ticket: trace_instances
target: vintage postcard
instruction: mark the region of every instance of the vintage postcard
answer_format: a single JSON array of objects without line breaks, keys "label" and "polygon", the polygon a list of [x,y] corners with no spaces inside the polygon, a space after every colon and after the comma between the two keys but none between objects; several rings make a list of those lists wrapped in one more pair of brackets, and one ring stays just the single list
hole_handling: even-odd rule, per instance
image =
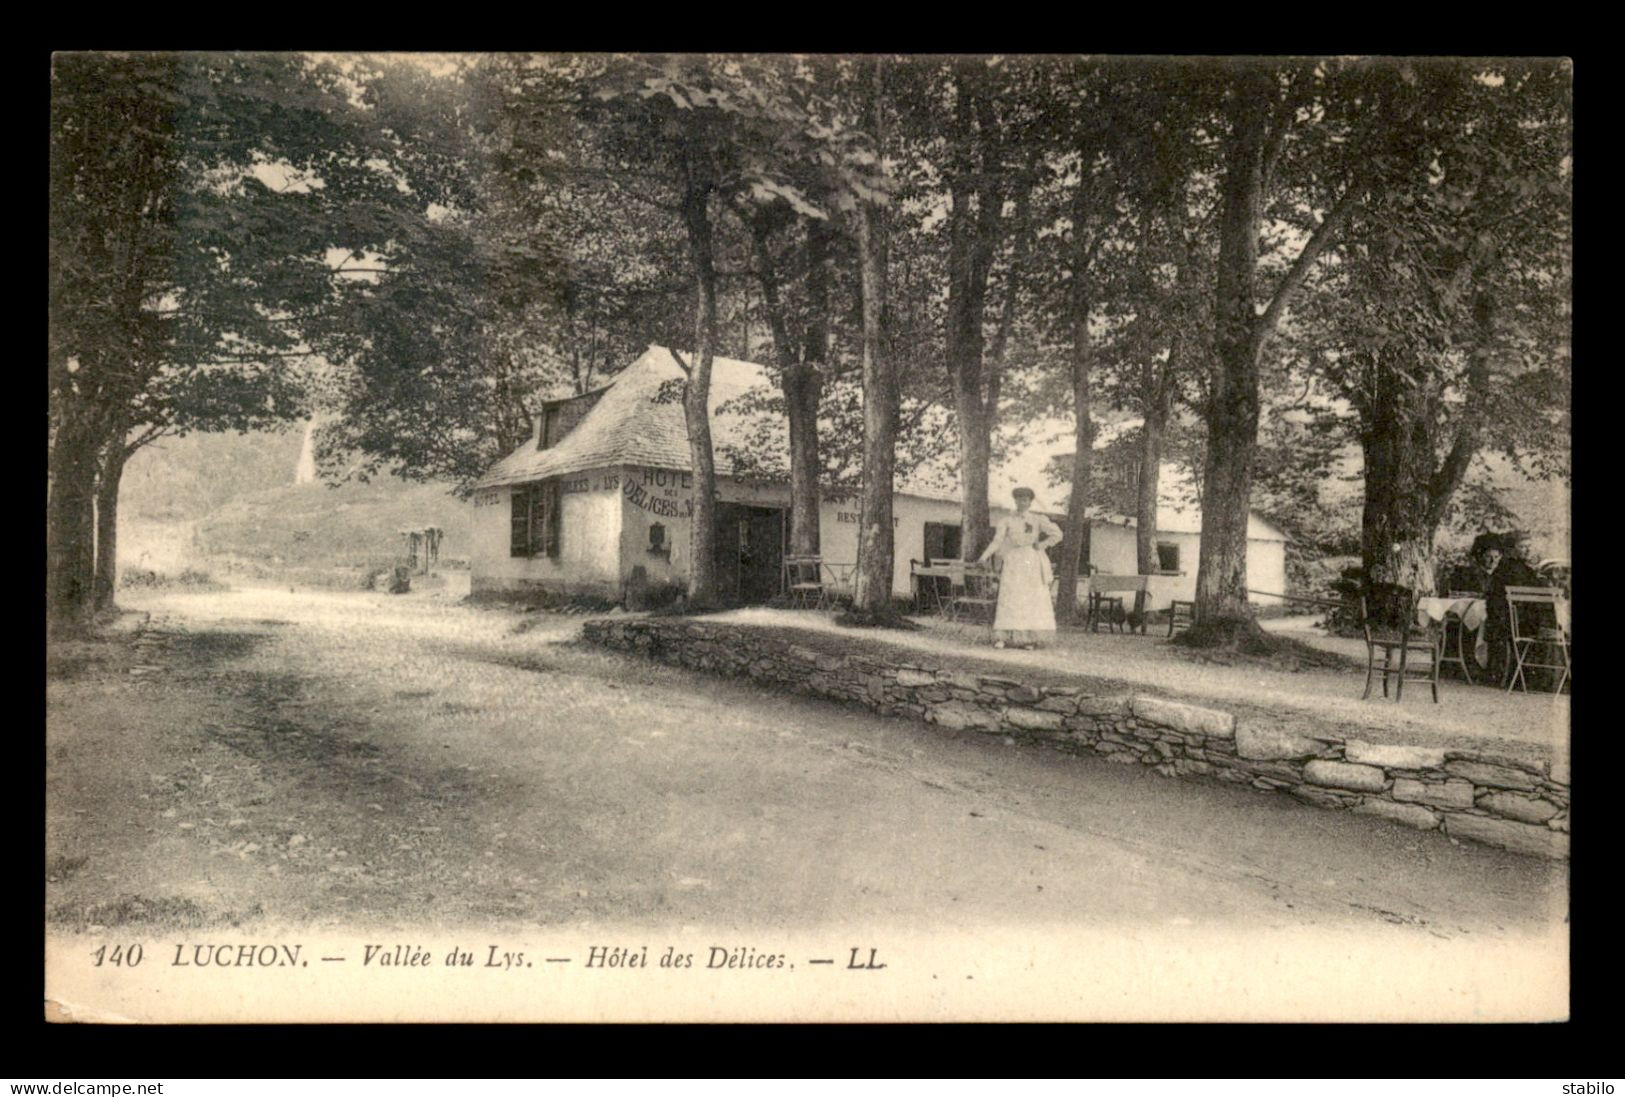
[{"label": "vintage postcard", "polygon": [[1569,1017],[1571,64],[1560,59],[999,55],[60,53],[51,70],[45,1012],[73,1023],[452,1021],[1554,1021]]}]

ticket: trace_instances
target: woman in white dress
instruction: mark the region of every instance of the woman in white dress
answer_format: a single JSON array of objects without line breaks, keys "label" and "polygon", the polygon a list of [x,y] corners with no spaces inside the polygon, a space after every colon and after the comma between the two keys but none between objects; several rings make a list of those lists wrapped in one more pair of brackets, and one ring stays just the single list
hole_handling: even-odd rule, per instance
[{"label": "woman in white dress", "polygon": [[1061,542],[1062,532],[1050,519],[1030,511],[1035,492],[1026,488],[1016,488],[1013,493],[1016,513],[999,519],[995,526],[995,536],[977,562],[984,563],[997,553],[1001,559],[999,592],[994,623],[994,648],[1004,648],[1008,643],[1030,649],[1055,638],[1056,624],[1050,590],[1052,571],[1045,547]]}]

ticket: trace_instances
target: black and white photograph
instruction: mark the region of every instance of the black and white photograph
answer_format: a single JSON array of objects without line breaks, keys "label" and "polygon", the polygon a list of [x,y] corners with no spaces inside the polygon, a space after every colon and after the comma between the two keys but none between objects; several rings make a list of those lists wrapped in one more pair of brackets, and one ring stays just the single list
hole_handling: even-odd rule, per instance
[{"label": "black and white photograph", "polygon": [[1572,61],[1558,57],[89,51],[50,57],[44,1014],[53,1022],[1549,1022],[1569,1019],[1571,589]]}]

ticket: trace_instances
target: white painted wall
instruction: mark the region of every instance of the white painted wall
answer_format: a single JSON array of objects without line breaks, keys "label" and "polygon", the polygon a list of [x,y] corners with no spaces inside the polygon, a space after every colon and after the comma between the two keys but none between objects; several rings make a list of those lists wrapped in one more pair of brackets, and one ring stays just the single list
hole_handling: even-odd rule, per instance
[{"label": "white painted wall", "polygon": [[[912,595],[910,561],[925,559],[924,533],[926,523],[960,524],[961,508],[958,503],[900,495],[893,500],[894,536],[893,594],[904,599]],[[824,498],[820,512],[821,555],[826,563],[852,565],[856,563],[859,528],[858,516],[859,502],[855,497]],[[993,514],[995,519],[1007,510],[995,507]]]},{"label": "white painted wall", "polygon": [[1249,590],[1271,592],[1270,595],[1251,594],[1248,600],[1257,605],[1284,605],[1284,599],[1272,595],[1286,592],[1285,545],[1284,541],[1251,539],[1248,544],[1247,563],[1247,583]]},{"label": "white painted wall", "polygon": [[[1148,608],[1154,611],[1165,610],[1173,600],[1194,601],[1201,535],[1194,532],[1171,532],[1158,530],[1156,542],[1176,544],[1179,548],[1178,574],[1159,574],[1151,576],[1148,586]],[[1138,571],[1135,529],[1112,523],[1097,522],[1091,529],[1091,560],[1104,574],[1133,575]],[[1285,593],[1284,541],[1250,538],[1247,551],[1247,585],[1250,590]],[[1277,605],[1283,603],[1281,598],[1252,594],[1249,600],[1258,605]]]},{"label": "white painted wall", "polygon": [[472,501],[470,528],[470,562],[472,590],[519,590],[534,586],[570,593],[594,593],[618,597],[620,577],[621,496],[610,483],[617,470],[607,469],[565,477],[567,487],[577,488],[561,493],[560,555],[557,561],[545,556],[515,557],[510,554],[513,486],[478,491]]}]

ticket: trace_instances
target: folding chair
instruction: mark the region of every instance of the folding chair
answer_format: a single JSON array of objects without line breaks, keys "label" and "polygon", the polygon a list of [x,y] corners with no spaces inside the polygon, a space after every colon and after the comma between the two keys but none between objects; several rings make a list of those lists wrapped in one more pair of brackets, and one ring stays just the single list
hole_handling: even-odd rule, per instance
[{"label": "folding chair", "polygon": [[856,564],[848,563],[823,563],[824,589],[824,603],[826,607],[850,602],[853,590],[853,574]]},{"label": "folding chair", "polygon": [[783,558],[785,591],[792,607],[820,609],[824,608],[826,597],[821,557],[817,555],[787,555]]},{"label": "folding chair", "polygon": [[[1506,592],[1509,608],[1509,619],[1515,668],[1508,686],[1509,693],[1515,685],[1528,692],[1524,669],[1562,670],[1553,692],[1560,693],[1570,677],[1570,660],[1567,636],[1557,622],[1557,608],[1560,592],[1551,588],[1508,586]],[[1555,655],[1560,661],[1535,662],[1530,659],[1537,646],[1545,651],[1545,658],[1549,660]],[[1535,607],[1549,607],[1552,623],[1548,626],[1537,619],[1546,616]],[[1520,606],[1525,607],[1525,614],[1520,622]]]},{"label": "folding chair", "polygon": [[[1438,702],[1438,687],[1442,634],[1430,627],[1419,627],[1416,622],[1419,596],[1406,588],[1391,584],[1376,583],[1360,595],[1360,619],[1368,655],[1365,687],[1361,700],[1369,699],[1374,676],[1381,673],[1383,694],[1387,698],[1389,677],[1397,678],[1394,700],[1402,699],[1403,685],[1406,680],[1430,682],[1434,704]],[[1414,652],[1425,659],[1420,665],[1410,663],[1409,657]],[[1384,653],[1382,666],[1376,666],[1376,656],[1379,649]]]},{"label": "folding chair", "polygon": [[954,570],[952,593],[949,602],[946,615],[950,621],[957,621],[963,616],[976,616],[985,615],[991,625],[997,606],[997,573],[990,568],[973,564],[959,564]]}]

